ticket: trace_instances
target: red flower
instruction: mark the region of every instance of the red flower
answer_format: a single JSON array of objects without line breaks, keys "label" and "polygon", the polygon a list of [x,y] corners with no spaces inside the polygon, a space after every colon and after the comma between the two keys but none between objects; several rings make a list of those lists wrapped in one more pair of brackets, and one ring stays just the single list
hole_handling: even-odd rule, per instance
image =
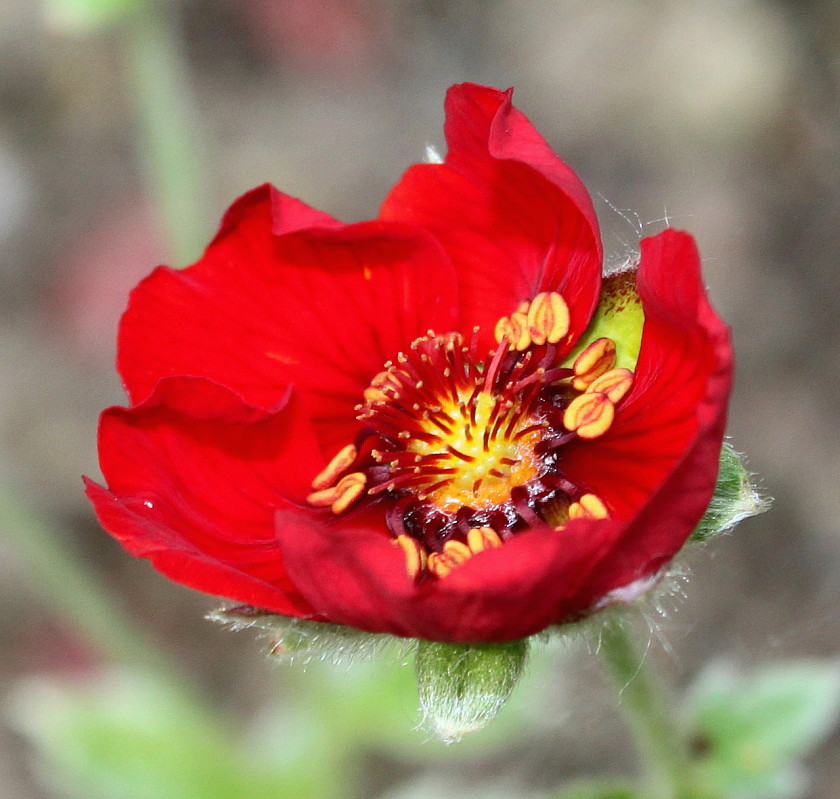
[{"label": "red flower", "polygon": [[[346,225],[264,185],[236,201],[201,261],[182,272],[160,267],[134,290],[121,326],[118,365],[133,405],[104,412],[100,430],[101,465],[109,488],[87,483],[99,520],[126,548],[182,584],[283,614],[440,641],[487,642],[522,637],[628,596],[652,579],[683,545],[711,500],[732,373],[728,332],[706,299],[692,237],[670,230],[642,241],[639,268],[601,281],[602,252],[595,213],[585,189],[503,92],[471,84],[451,88],[446,103],[447,162],[412,166],[387,198],[378,220]],[[632,328],[638,301],[645,315],[637,362]]]}]

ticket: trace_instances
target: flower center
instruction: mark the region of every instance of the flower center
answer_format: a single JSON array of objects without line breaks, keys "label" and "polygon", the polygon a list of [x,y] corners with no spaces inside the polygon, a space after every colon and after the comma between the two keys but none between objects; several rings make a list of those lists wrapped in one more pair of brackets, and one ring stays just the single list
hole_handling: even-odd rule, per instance
[{"label": "flower center", "polygon": [[459,396],[441,404],[441,415],[446,421],[439,426],[431,422],[427,425],[428,437],[410,439],[405,450],[419,456],[419,461],[447,474],[446,480],[435,481],[438,487],[429,492],[428,499],[444,511],[455,512],[461,507],[468,506],[485,510],[510,500],[511,490],[525,483],[536,475],[539,465],[533,448],[540,439],[541,424],[532,422],[516,404],[509,408],[485,391]]},{"label": "flower center", "polygon": [[343,448],[314,480],[308,502],[341,515],[357,502],[386,502],[385,523],[406,556],[406,568],[414,578],[442,577],[478,552],[501,545],[506,539],[536,523],[560,527],[572,518],[604,518],[609,512],[601,499],[570,481],[562,469],[561,447],[575,439],[593,439],[607,432],[614,418],[615,406],[632,386],[632,372],[615,368],[615,343],[606,338],[598,339],[581,352],[570,367],[558,366],[558,353],[568,341],[569,311],[558,293],[543,293],[498,322],[495,332],[498,345],[483,359],[478,356],[477,328],[468,342],[460,333],[437,335],[431,330],[374,377],[356,411],[362,428],[354,443]]}]

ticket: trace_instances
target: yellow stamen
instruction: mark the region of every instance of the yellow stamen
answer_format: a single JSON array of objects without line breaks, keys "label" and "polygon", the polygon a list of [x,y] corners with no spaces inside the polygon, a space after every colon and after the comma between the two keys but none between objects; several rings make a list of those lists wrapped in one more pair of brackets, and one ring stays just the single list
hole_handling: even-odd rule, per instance
[{"label": "yellow stamen", "polygon": [[547,342],[553,344],[558,342],[568,333],[570,321],[569,309],[563,297],[558,292],[542,292],[535,297],[528,310],[527,321],[530,337],[534,344],[541,345]]},{"label": "yellow stamen", "polygon": [[353,444],[349,444],[344,447],[334,456],[326,467],[313,480],[311,485],[313,490],[318,491],[325,489],[332,485],[340,475],[344,473],[352,464],[356,458],[358,453],[357,449]]},{"label": "yellow stamen", "polygon": [[523,351],[530,346],[531,340],[528,323],[528,319],[525,313],[517,311],[510,318],[510,333],[509,338],[512,348],[518,351]]},{"label": "yellow stamen", "polygon": [[426,552],[423,546],[415,539],[407,535],[401,534],[394,539],[394,544],[399,546],[403,550],[405,557],[405,565],[407,573],[415,580],[426,565]]},{"label": "yellow stamen", "polygon": [[497,343],[501,343],[503,339],[507,338],[509,341],[512,340],[510,318],[506,316],[500,318],[496,324],[494,331],[494,336]]},{"label": "yellow stamen", "polygon": [[608,338],[599,338],[586,347],[578,356],[573,365],[575,376],[572,384],[574,388],[580,391],[586,390],[591,383],[614,366],[615,362],[616,348],[615,342]]},{"label": "yellow stamen", "polygon": [[609,514],[605,504],[597,495],[591,494],[583,494],[577,502],[573,503],[569,506],[568,513],[569,520],[576,519],[605,519],[609,517]]},{"label": "yellow stamen", "polygon": [[501,539],[494,529],[487,527],[482,527],[480,528],[473,528],[468,531],[467,538],[467,543],[468,547],[473,554],[492,548],[499,548],[502,544]]},{"label": "yellow stamen", "polygon": [[369,403],[386,402],[395,398],[398,394],[400,383],[397,377],[390,370],[385,370],[374,376],[369,386],[363,393],[364,400]]},{"label": "yellow stamen", "polygon": [[530,305],[529,301],[522,301],[515,312],[509,317],[503,317],[498,320],[494,332],[495,340],[499,343],[506,338],[511,348],[518,351],[523,351],[531,345],[531,335],[529,327],[528,316]]},{"label": "yellow stamen", "polygon": [[610,427],[614,418],[615,408],[607,395],[602,393],[584,393],[575,398],[565,410],[563,421],[564,426],[570,431],[575,431],[582,439],[593,439],[605,434]]},{"label": "yellow stamen", "polygon": [[358,499],[364,492],[367,479],[363,472],[355,472],[345,476],[334,486],[314,492],[307,496],[307,502],[314,507],[331,507],[333,514],[340,514]]},{"label": "yellow stamen", "polygon": [[466,545],[457,541],[448,541],[444,546],[442,553],[432,553],[428,556],[427,563],[427,567],[430,572],[441,578],[446,576],[454,569],[466,562],[473,554]]},{"label": "yellow stamen", "polygon": [[634,378],[634,374],[630,370],[623,368],[618,368],[607,372],[592,382],[587,389],[587,393],[597,392],[606,395],[613,404],[618,403],[628,392],[632,386]]}]

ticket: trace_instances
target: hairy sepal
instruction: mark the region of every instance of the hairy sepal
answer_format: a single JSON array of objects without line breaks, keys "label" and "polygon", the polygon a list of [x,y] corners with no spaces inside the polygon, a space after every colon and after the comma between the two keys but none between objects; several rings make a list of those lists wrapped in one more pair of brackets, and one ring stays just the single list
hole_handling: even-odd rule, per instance
[{"label": "hairy sepal", "polygon": [[768,510],[770,502],[758,492],[752,480],[752,476],[746,469],[741,455],[734,450],[728,443],[724,443],[721,450],[719,469],[713,496],[707,510],[689,539],[692,542],[702,542],[734,528],[740,521]]},{"label": "hairy sepal", "polygon": [[277,614],[246,605],[216,609],[207,615],[208,619],[222,624],[233,630],[255,629],[267,643],[267,653],[270,657],[284,662],[317,660],[339,665],[347,665],[369,659],[389,648],[405,649],[406,643],[390,635],[370,633],[343,625],[320,622]]}]

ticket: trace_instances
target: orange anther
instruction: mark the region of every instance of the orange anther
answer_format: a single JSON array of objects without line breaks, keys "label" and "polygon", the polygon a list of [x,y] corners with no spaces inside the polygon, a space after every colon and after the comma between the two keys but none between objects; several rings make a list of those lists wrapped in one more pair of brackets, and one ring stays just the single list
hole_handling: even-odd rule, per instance
[{"label": "orange anther", "polygon": [[528,323],[528,318],[525,313],[517,311],[510,318],[510,331],[509,338],[512,348],[518,351],[523,351],[530,346],[531,340]]},{"label": "orange anther", "polygon": [[331,509],[334,514],[340,514],[358,499],[364,492],[367,479],[365,474],[360,472],[354,472],[343,477],[336,486],[338,493],[338,497],[332,504]]},{"label": "orange anther", "polygon": [[565,410],[563,421],[564,426],[570,431],[575,431],[582,439],[594,439],[604,434],[610,427],[614,418],[615,407],[607,395],[603,393],[584,393],[575,398]]},{"label": "orange anther", "polygon": [[344,447],[334,456],[326,467],[313,480],[311,486],[316,491],[322,490],[332,485],[338,477],[346,471],[353,463],[358,453],[357,449],[353,444],[349,444]]},{"label": "orange anther", "polygon": [[345,510],[364,493],[367,477],[361,472],[355,472],[345,476],[334,486],[314,492],[307,496],[307,502],[314,507],[331,507],[333,513],[340,514]]},{"label": "orange anther", "polygon": [[502,544],[501,539],[496,531],[489,527],[482,527],[480,528],[473,528],[468,531],[467,538],[467,543],[468,547],[473,554],[492,548],[499,548]]},{"label": "orange anther", "polygon": [[578,356],[573,365],[575,376],[572,384],[575,389],[583,391],[597,378],[613,367],[615,363],[616,346],[614,340],[607,338],[599,338],[587,346]]},{"label": "orange anther", "polygon": [[506,338],[511,348],[519,351],[523,351],[530,345],[531,341],[526,314],[527,308],[526,306],[526,312],[518,311],[514,312],[510,317],[503,317],[498,320],[494,331],[494,335],[497,342],[500,343]]},{"label": "orange anther", "polygon": [[426,565],[426,552],[423,546],[415,539],[407,535],[403,534],[394,539],[394,544],[399,546],[403,550],[405,557],[405,567],[408,574],[415,580]]},{"label": "orange anther", "polygon": [[592,382],[586,389],[587,393],[600,393],[606,395],[613,404],[618,403],[628,392],[632,386],[634,379],[634,373],[625,368],[618,368],[607,372]]},{"label": "orange anther", "polygon": [[603,501],[596,494],[583,494],[578,501],[571,504],[568,510],[568,516],[570,520],[575,519],[605,519],[609,517],[609,513]]},{"label": "orange anther", "polygon": [[497,343],[501,343],[503,339],[507,338],[510,341],[512,337],[511,332],[511,325],[510,318],[506,316],[500,318],[496,324],[494,331],[494,336]]},{"label": "orange anther", "polygon": [[441,578],[446,576],[455,568],[461,565],[471,557],[472,553],[467,545],[457,541],[448,541],[444,546],[442,553],[431,553],[428,557],[427,562],[427,566],[430,572]]},{"label": "orange anther", "polygon": [[392,371],[386,370],[375,375],[370,384],[363,393],[364,400],[369,403],[386,402],[397,396],[400,386],[399,380]]},{"label": "orange anther", "polygon": [[556,292],[541,292],[532,301],[528,310],[527,321],[531,340],[538,345],[546,343],[556,343],[568,333],[570,321],[568,306],[562,296]]}]

